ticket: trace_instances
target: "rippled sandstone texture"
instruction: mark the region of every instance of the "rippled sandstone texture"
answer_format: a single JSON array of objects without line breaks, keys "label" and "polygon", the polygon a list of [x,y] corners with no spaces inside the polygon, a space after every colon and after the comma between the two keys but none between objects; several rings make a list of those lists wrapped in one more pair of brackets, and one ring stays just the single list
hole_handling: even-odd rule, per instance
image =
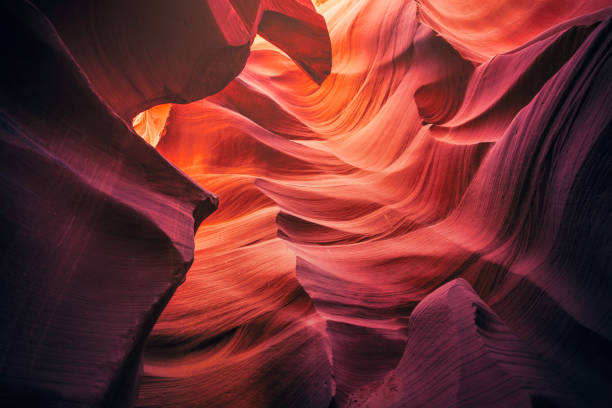
[{"label": "rippled sandstone texture", "polygon": [[[173,4],[163,1],[141,2],[86,1],[40,2],[2,2],[0,13],[2,32],[2,76],[0,121],[2,182],[2,278],[0,352],[0,406],[134,406],[142,368],[142,347],[153,325],[193,262],[194,234],[202,220],[216,209],[219,201],[167,161],[130,128],[134,114],[163,102],[188,102],[219,91],[242,70],[257,30],[292,56],[319,82],[329,70],[329,41],[324,21],[312,8],[297,2],[184,2]],[[291,37],[298,45],[278,36],[287,23],[303,27],[303,33]]]},{"label": "rippled sandstone texture", "polygon": [[[13,61],[3,89],[3,215],[7,229],[3,304],[2,395],[22,401],[151,406],[441,407],[610,406],[612,402],[611,212],[612,14],[609,1],[520,2],[327,0],[314,9],[308,1],[209,1],[170,7],[163,2],[35,2],[37,7],[9,6],[7,32],[19,31],[25,44],[9,48],[12,36],[3,36]],[[144,346],[143,377],[136,396],[133,384],[143,342],[161,312]],[[185,281],[168,300],[194,258]],[[207,215],[192,242],[194,228]],[[45,64],[31,65],[33,55]]]}]

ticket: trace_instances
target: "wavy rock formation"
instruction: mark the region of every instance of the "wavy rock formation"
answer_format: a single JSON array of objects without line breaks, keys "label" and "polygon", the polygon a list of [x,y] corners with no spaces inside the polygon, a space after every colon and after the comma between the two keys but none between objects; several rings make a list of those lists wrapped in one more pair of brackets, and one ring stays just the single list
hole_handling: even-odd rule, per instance
[{"label": "wavy rock formation", "polygon": [[[142,367],[142,348],[151,328],[193,262],[194,234],[202,220],[218,207],[217,197],[203,190],[129,129],[133,114],[162,102],[185,102],[209,95],[226,85],[242,69],[259,23],[261,32],[292,55],[318,81],[329,71],[329,41],[323,19],[310,6],[300,3],[259,2],[252,16],[242,16],[241,4],[186,2],[177,6],[164,2],[119,4],[115,2],[56,2],[36,1],[1,5],[3,65],[1,104],[3,259],[0,350],[0,400],[4,406],[133,406]],[[299,47],[276,36],[288,22],[305,25]],[[310,303],[287,293],[293,308],[312,315]],[[163,126],[163,120],[151,124],[156,130]]]},{"label": "wavy rock formation", "polygon": [[609,0],[585,0],[581,1],[563,0],[547,0],[535,2],[528,1],[504,0],[493,3],[468,0],[417,0],[420,19],[446,39],[465,57],[476,62],[485,62],[492,57],[505,53],[524,44],[549,28],[564,23],[569,20],[610,6]]},{"label": "wavy rock formation", "polygon": [[515,335],[463,279],[456,279],[442,286],[424,298],[412,312],[407,332],[407,342],[405,351],[396,368],[381,381],[359,390],[349,398],[348,406],[381,406],[394,407],[417,406],[472,407],[509,406],[528,406],[535,404],[558,406],[568,401],[573,405],[578,401],[572,400],[566,384],[559,381],[554,372],[540,356]]},{"label": "wavy rock formation", "polygon": [[[464,407],[612,406],[611,230],[612,8],[607,0],[569,2],[352,0],[308,1],[245,0],[166,2],[36,2],[35,6],[6,6],[7,31],[23,38],[17,48],[4,36],[11,63],[2,91],[4,220],[8,227],[4,284],[2,392],[14,401],[59,402],[65,404],[200,407]],[[134,385],[140,363],[144,374],[136,396]]]},{"label": "wavy rock formation", "polygon": [[[257,39],[243,73],[222,91],[200,102],[171,106],[158,150],[204,185],[219,193],[223,210],[205,223],[218,231],[259,223],[259,232],[276,228],[262,213],[275,214],[280,237],[296,256],[296,276],[326,323],[325,340],[330,342],[336,405],[343,406],[517,406],[546,404],[606,406],[610,396],[605,385],[611,379],[603,368],[610,360],[608,314],[610,248],[601,234],[609,221],[607,187],[590,188],[605,182],[610,148],[605,145],[611,114],[596,107],[609,105],[609,58],[609,9],[569,19],[562,13],[546,25],[502,50],[507,52],[478,65],[461,57],[465,49],[446,41],[417,20],[423,6],[397,0],[381,7],[375,1],[326,2],[321,9],[330,30],[334,61],[331,75],[319,88],[271,45]],[[416,321],[425,328],[446,317],[420,313],[427,295],[459,276],[470,282],[480,299],[468,289],[466,299],[479,299],[479,316],[462,313],[465,322],[410,336]],[[236,254],[245,252],[242,242],[259,257],[238,258],[230,265],[214,263],[220,286],[238,272],[265,264],[278,271],[279,254],[259,246],[276,239],[271,233],[265,241],[253,232],[254,240],[219,237],[215,242]],[[199,381],[159,371],[159,355],[154,348],[140,401],[146,406],[182,383],[181,393],[193,393]],[[485,338],[473,357],[455,357],[443,348],[412,375],[411,358],[435,340],[461,350],[473,341],[469,336],[453,344],[452,331],[470,322]],[[169,351],[172,338],[181,338],[189,308],[203,307],[209,301],[178,293],[166,311],[173,323],[153,330],[168,339],[164,347]],[[189,353],[192,359],[165,356],[178,372],[216,360],[212,354]],[[251,390],[252,380],[236,380],[214,388]],[[237,341],[236,324],[229,320],[224,331]],[[197,243],[204,263],[211,246]],[[583,231],[579,242],[563,231]],[[260,291],[255,285],[245,298],[257,298]],[[199,334],[209,333],[208,323],[199,322]],[[464,373],[451,377],[448,363]],[[578,209],[573,198],[591,204]],[[264,314],[269,302],[254,305]],[[499,356],[507,345],[510,361]],[[218,303],[220,314],[232,301]],[[491,389],[479,384],[489,377]],[[590,279],[578,279],[587,269]],[[200,394],[198,401],[213,402]]]},{"label": "wavy rock formation", "polygon": [[[97,1],[74,0],[59,2],[44,0],[33,0],[35,4],[45,13],[91,83],[93,88],[120,117],[129,122],[139,112],[165,102],[184,103],[203,98],[220,90],[241,72],[249,53],[250,46],[257,32],[287,52],[319,82],[330,72],[330,47],[325,22],[308,1],[296,0],[279,2],[274,0],[189,0],[181,2],[180,6],[162,0],[146,1],[142,0],[119,3],[111,0]],[[282,31],[289,25],[296,28],[291,36],[282,35]]]},{"label": "wavy rock formation", "polygon": [[217,199],[190,181],[125,126],[96,95],[46,18],[30,4],[3,5],[2,17],[4,58],[2,90],[2,203],[3,243],[1,366],[1,399],[6,406],[80,406],[85,405],[128,406],[133,403],[142,352],[142,345],[155,320],[184,276],[193,258],[193,229],[217,207]]}]

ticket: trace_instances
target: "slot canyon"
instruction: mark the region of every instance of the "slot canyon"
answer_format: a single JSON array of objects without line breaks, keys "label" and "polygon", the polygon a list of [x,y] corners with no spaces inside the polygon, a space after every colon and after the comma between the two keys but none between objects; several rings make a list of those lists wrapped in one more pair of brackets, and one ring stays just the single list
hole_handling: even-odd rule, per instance
[{"label": "slot canyon", "polygon": [[0,120],[2,261],[0,289],[0,407],[302,407],[306,408],[495,407],[612,407],[612,0],[129,0],[7,0],[1,2],[2,79]]}]

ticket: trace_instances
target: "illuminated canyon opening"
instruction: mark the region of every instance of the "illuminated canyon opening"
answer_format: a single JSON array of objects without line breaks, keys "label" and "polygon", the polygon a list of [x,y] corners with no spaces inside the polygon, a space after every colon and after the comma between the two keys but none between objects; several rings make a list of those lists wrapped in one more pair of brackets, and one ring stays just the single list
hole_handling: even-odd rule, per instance
[{"label": "illuminated canyon opening", "polygon": [[611,78],[612,6],[608,0],[577,1],[351,0],[208,0],[115,2],[72,0],[58,3],[36,0],[2,5],[4,69],[2,94],[3,274],[0,401],[9,406],[208,407],[606,407],[612,405],[612,291]]}]

